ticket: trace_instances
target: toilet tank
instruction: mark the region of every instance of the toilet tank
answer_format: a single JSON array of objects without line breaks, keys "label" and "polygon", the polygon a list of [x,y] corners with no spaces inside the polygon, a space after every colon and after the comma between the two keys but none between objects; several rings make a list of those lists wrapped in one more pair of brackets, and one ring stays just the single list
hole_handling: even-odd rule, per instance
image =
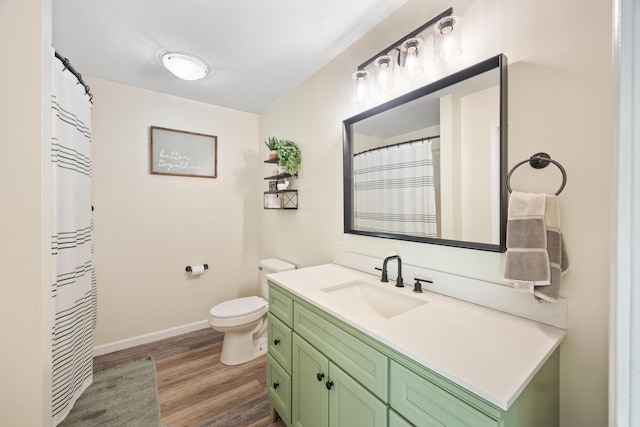
[{"label": "toilet tank", "polygon": [[287,262],[276,258],[270,258],[259,261],[260,278],[260,289],[264,298],[268,300],[268,286],[267,279],[266,275],[272,273],[287,271],[292,270],[296,268],[293,264]]}]

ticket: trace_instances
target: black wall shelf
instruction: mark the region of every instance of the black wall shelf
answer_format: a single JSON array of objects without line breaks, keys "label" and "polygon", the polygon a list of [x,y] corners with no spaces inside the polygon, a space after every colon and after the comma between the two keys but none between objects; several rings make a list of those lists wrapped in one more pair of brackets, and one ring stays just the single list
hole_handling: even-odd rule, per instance
[{"label": "black wall shelf", "polygon": [[[276,209],[293,210],[298,209],[298,195],[297,190],[288,190],[273,190],[265,191],[263,195],[263,205],[264,209]],[[288,173],[281,173],[266,177],[263,180],[273,181],[277,181],[292,177],[292,175]],[[263,161],[264,163],[271,164],[279,164],[279,157],[273,157]],[[298,177],[298,173],[297,170],[293,177]]]},{"label": "black wall shelf", "polygon": [[274,176],[265,177],[264,180],[278,180],[291,177],[293,176],[287,173],[280,173],[282,174],[272,175]]}]

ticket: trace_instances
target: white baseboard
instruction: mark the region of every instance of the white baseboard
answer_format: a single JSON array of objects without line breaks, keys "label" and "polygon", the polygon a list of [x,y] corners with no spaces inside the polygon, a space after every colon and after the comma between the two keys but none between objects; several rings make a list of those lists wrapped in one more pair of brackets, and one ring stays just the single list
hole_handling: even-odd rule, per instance
[{"label": "white baseboard", "polygon": [[139,336],[117,341],[110,343],[94,346],[93,351],[93,355],[94,357],[125,349],[144,344],[198,330],[208,328],[209,324],[207,320],[162,330]]}]

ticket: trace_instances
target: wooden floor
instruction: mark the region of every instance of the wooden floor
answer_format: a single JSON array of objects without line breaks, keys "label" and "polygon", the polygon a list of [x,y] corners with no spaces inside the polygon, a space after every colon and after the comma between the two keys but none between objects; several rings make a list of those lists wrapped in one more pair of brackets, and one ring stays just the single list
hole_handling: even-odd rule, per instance
[{"label": "wooden floor", "polygon": [[150,356],[156,361],[159,398],[163,427],[285,427],[281,420],[271,424],[269,409],[265,386],[266,378],[266,356],[238,366],[228,366],[221,364],[219,359],[223,338],[222,334],[209,328],[100,356],[94,358],[94,373],[112,367]]}]

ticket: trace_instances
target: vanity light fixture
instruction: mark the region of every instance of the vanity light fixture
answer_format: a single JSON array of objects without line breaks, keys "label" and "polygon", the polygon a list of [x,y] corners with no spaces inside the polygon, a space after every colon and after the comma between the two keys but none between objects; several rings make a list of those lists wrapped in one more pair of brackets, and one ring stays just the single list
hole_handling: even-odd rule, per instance
[{"label": "vanity light fixture", "polygon": [[447,60],[461,53],[460,44],[460,22],[458,17],[452,15],[454,8],[449,8],[420,27],[410,33],[358,66],[357,71],[352,75],[353,97],[355,101],[364,101],[370,97],[374,88],[381,93],[393,88],[396,76],[395,65],[400,69],[400,75],[409,80],[423,74],[425,65],[425,38],[433,33],[434,47],[434,57],[436,61]]},{"label": "vanity light fixture", "polygon": [[202,59],[190,53],[175,51],[163,51],[160,56],[161,61],[165,68],[180,79],[192,81],[203,78],[209,73],[210,69],[209,65]]}]

